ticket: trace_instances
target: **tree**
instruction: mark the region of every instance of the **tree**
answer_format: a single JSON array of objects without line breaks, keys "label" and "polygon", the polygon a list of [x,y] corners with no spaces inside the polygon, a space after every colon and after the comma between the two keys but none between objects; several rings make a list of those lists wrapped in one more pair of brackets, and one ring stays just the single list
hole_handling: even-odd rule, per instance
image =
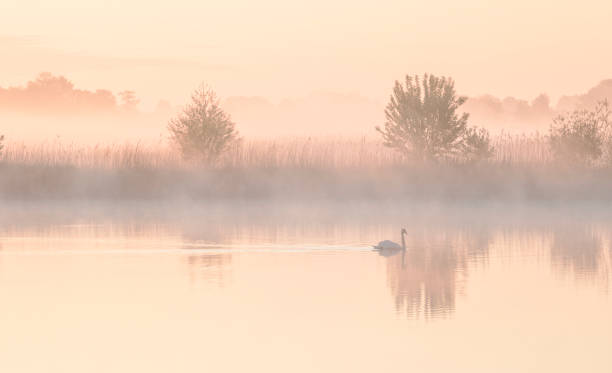
[{"label": "tree", "polygon": [[4,148],[4,144],[3,143],[4,139],[4,135],[0,135],[0,156],[2,156],[2,152]]},{"label": "tree", "polygon": [[433,161],[444,158],[460,155],[470,158],[477,156],[487,158],[493,154],[488,133],[485,129],[468,128],[467,124],[469,113],[458,114],[457,110],[468,98],[456,96],[453,79],[425,74],[422,80],[417,76],[406,76],[404,86],[397,80],[385,112],[386,120],[382,129],[377,126],[376,130],[383,135],[384,145],[395,149],[412,159],[423,161]]},{"label": "tree", "polygon": [[177,118],[171,120],[168,125],[171,139],[180,149],[185,159],[197,160],[206,162],[213,161],[226,149],[229,144],[237,139],[238,133],[235,129],[235,123],[231,121],[231,117],[220,108],[219,101],[213,90],[203,85],[193,93],[191,102]]},{"label": "tree", "polygon": [[121,107],[126,110],[129,111],[136,111],[138,105],[140,101],[136,96],[135,92],[130,90],[126,90],[124,91],[118,93],[118,94],[121,100]]},{"label": "tree", "polygon": [[553,156],[556,160],[575,165],[584,165],[592,163],[598,160],[602,155],[606,146],[610,150],[611,138],[611,128],[610,116],[611,112],[607,101],[602,101],[596,104],[594,110],[581,109],[556,117],[550,127],[549,133],[549,142]]}]

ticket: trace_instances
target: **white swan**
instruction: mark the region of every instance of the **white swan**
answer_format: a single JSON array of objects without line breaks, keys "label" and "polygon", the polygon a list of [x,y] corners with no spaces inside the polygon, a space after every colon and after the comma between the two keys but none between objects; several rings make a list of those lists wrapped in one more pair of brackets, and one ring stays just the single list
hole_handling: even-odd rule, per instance
[{"label": "white swan", "polygon": [[373,246],[373,249],[380,252],[380,255],[387,256],[391,256],[397,254],[400,250],[404,251],[406,250],[405,239],[404,235],[408,232],[402,227],[401,233],[402,245],[400,246],[399,244],[389,240],[380,241],[377,245]]}]

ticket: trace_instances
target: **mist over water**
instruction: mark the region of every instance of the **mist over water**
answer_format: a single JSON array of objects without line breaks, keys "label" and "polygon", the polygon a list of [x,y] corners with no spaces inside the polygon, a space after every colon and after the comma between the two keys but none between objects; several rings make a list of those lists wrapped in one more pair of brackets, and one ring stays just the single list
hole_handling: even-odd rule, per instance
[{"label": "mist over water", "polygon": [[[271,371],[335,371],[347,367],[356,372],[380,369],[402,371],[405,358],[428,371],[543,371],[553,365],[556,372],[569,372],[589,366],[590,371],[607,372],[607,349],[612,337],[610,293],[612,216],[607,209],[589,205],[566,207],[544,205],[395,204],[387,205],[360,203],[314,204],[218,203],[200,204],[138,203],[114,204],[7,203],[0,211],[0,320],[3,363],[33,371],[52,366],[67,372],[122,370],[164,371],[177,366],[185,370],[241,371],[257,365]],[[371,246],[384,238],[399,242],[401,226],[406,228],[406,252],[387,255],[373,251]]]}]

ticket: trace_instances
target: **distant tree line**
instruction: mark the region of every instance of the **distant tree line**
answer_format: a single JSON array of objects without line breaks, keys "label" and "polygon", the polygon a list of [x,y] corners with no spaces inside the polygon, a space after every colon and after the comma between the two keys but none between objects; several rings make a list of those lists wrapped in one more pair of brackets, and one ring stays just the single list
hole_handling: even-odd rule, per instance
[{"label": "distant tree line", "polygon": [[102,112],[123,111],[128,112],[136,110],[139,101],[133,91],[123,91],[118,93],[118,99],[111,91],[100,89],[93,91],[76,89],[71,81],[62,76],[56,76],[44,71],[33,80],[28,82],[25,87],[16,87],[0,88],[0,108],[12,111],[51,113]]},{"label": "distant tree line", "polygon": [[[450,78],[426,74],[422,77],[406,75],[404,82],[396,81],[385,111],[385,123],[375,128],[382,138],[384,145],[396,150],[408,159],[428,163],[448,160],[470,162],[482,162],[492,157],[494,151],[489,133],[485,128],[468,125],[469,113],[459,113],[459,109],[468,99],[455,93],[454,81]],[[204,163],[214,162],[230,145],[238,140],[238,132],[232,119],[220,106],[219,99],[210,87],[202,86],[192,94],[191,101],[179,115],[167,124],[171,140],[180,150],[184,158]],[[550,125],[548,139],[551,152],[557,162],[572,165],[589,165],[601,162],[612,163],[612,128],[608,101],[599,101],[594,109],[579,109],[557,116]],[[22,88],[0,88],[0,106],[18,107],[20,103],[27,106],[60,111],[68,106],[77,106],[82,110],[112,110],[118,108],[128,111],[136,110],[139,101],[133,91],[119,92],[120,104],[110,91],[98,90],[94,92],[75,89],[72,83],[64,77],[43,73]],[[0,155],[2,154],[4,137],[0,135]]]}]

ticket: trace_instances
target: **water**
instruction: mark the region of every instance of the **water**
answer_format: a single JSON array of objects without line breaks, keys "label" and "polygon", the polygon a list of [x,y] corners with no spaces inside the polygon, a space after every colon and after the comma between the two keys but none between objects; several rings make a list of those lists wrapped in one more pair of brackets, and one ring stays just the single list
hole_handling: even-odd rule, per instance
[{"label": "water", "polygon": [[[277,372],[371,372],[375,371],[462,372],[611,372],[612,366],[609,350],[612,340],[612,304],[610,300],[612,219],[605,212],[534,209],[505,211],[501,217],[499,209],[424,209],[381,214],[359,206],[348,211],[312,209],[210,208],[188,213],[169,213],[169,207],[117,209],[90,206],[86,209],[33,208],[4,210],[0,217],[0,370],[8,372],[230,372],[256,371]],[[399,229],[407,228],[406,252],[384,257],[368,246],[384,239],[400,240]]]}]

